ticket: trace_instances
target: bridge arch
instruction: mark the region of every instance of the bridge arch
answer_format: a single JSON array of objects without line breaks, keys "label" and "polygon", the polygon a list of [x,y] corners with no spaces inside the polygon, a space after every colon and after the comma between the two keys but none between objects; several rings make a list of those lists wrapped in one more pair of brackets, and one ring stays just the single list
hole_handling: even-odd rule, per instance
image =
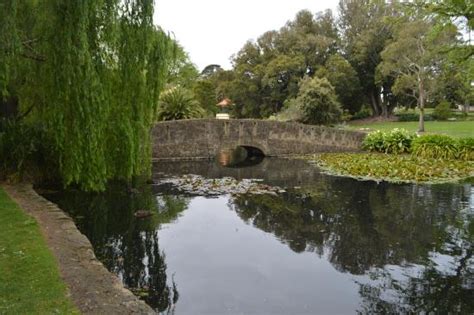
[{"label": "bridge arch", "polygon": [[256,146],[250,145],[238,145],[238,147],[240,147],[246,150],[248,155],[248,157],[263,157],[266,155],[264,151],[260,148]]},{"label": "bridge arch", "polygon": [[222,148],[234,148],[239,146],[250,149],[256,148],[266,156],[286,156],[327,152],[339,152],[358,151],[365,134],[360,132],[343,130],[321,126],[305,125],[297,123],[262,120],[242,119],[221,120],[211,119],[198,119],[194,120],[185,120],[161,122],[156,124],[152,130],[153,154],[153,159],[213,159]]}]

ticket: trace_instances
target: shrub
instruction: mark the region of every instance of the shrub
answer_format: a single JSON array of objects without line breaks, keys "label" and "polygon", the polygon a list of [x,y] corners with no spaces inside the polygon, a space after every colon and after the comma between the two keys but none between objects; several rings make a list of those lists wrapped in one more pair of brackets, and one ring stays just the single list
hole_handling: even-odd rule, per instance
[{"label": "shrub", "polygon": [[344,109],[342,114],[341,119],[343,122],[347,122],[351,120],[352,120],[353,115],[351,115],[349,111],[345,109]]},{"label": "shrub", "polygon": [[284,106],[282,110],[275,115],[274,115],[273,119],[279,121],[302,121],[304,116],[303,111],[300,105],[296,100],[297,99],[294,98],[287,100],[284,102]]},{"label": "shrub", "polygon": [[[412,113],[408,112],[402,113],[404,112],[399,112],[394,115],[398,118],[398,121],[404,122],[415,121],[419,121],[419,114],[417,113]],[[425,113],[424,118],[425,121],[433,121],[434,119],[434,117],[432,115],[428,114]]]},{"label": "shrub", "polygon": [[365,150],[387,153],[393,153],[397,154],[406,153],[410,151],[411,145],[414,135],[408,132],[407,130],[396,128],[388,132],[383,132],[379,131],[373,132],[367,135],[363,142],[363,146]]},{"label": "shrub", "polygon": [[464,160],[474,160],[474,137],[469,137],[471,138],[462,138],[458,140],[457,144],[458,154],[458,158]]},{"label": "shrub", "polygon": [[301,122],[309,124],[330,124],[338,122],[341,120],[342,112],[341,107],[337,99],[334,88],[326,78],[320,78],[316,77],[312,78],[306,77],[300,82],[300,89],[296,98],[293,100],[292,105],[302,110],[303,116]]},{"label": "shrub", "polygon": [[443,101],[436,106],[433,112],[433,117],[438,120],[446,120],[451,117],[451,104],[447,101]]},{"label": "shrub", "polygon": [[158,109],[157,114],[157,120],[161,121],[164,120],[173,120],[197,118],[203,117],[204,111],[197,101],[194,98],[191,92],[181,87],[174,87],[162,93],[160,100]]},{"label": "shrub", "polygon": [[364,139],[363,142],[363,147],[365,150],[379,152],[384,152],[384,132],[380,131],[370,132]]},{"label": "shrub", "polygon": [[445,135],[423,135],[413,140],[412,147],[412,154],[416,156],[425,158],[446,159],[456,159],[458,155],[458,145],[457,141],[453,138]]},{"label": "shrub", "polygon": [[352,120],[355,120],[367,118],[371,116],[371,111],[368,107],[364,106],[356,113],[352,116]]}]

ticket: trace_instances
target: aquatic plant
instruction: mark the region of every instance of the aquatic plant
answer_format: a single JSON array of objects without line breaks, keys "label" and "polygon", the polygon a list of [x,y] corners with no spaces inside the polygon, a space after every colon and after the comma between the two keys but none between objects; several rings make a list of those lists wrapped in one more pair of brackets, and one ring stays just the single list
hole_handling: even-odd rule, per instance
[{"label": "aquatic plant", "polygon": [[474,176],[474,162],[470,161],[437,159],[431,158],[427,158],[414,155],[394,155],[375,153],[351,154],[346,153],[336,154],[331,154],[327,153],[311,157],[310,159],[326,172],[330,174],[380,181],[399,182],[428,183],[433,183],[454,182]]}]

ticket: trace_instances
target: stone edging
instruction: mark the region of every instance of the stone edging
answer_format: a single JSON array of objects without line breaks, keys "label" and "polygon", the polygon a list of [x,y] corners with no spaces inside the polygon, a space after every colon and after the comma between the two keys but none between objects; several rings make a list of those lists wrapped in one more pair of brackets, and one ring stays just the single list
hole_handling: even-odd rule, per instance
[{"label": "stone edging", "polygon": [[20,184],[16,185],[2,185],[3,188],[12,199],[25,211],[36,219],[45,238],[47,244],[58,262],[60,273],[62,278],[68,286],[69,292],[74,303],[83,314],[157,314],[146,303],[140,300],[127,289],[123,285],[117,276],[109,272],[102,263],[98,261],[93,251],[93,247],[87,237],[80,233],[70,216],[66,214],[55,204],[38,195],[33,189],[31,184]]}]

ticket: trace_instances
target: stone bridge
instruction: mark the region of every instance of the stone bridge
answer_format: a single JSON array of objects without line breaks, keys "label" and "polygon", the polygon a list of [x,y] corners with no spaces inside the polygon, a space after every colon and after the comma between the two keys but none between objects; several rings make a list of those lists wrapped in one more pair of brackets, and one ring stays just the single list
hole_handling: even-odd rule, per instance
[{"label": "stone bridge", "polygon": [[162,122],[156,124],[152,131],[153,147],[153,159],[213,159],[221,150],[234,148],[240,146],[272,157],[297,155],[327,152],[343,152],[358,151],[365,134],[360,132],[343,130],[321,126],[307,125],[289,122],[281,122],[265,120],[237,119],[226,120],[206,119],[198,119],[194,120],[185,120]]}]

